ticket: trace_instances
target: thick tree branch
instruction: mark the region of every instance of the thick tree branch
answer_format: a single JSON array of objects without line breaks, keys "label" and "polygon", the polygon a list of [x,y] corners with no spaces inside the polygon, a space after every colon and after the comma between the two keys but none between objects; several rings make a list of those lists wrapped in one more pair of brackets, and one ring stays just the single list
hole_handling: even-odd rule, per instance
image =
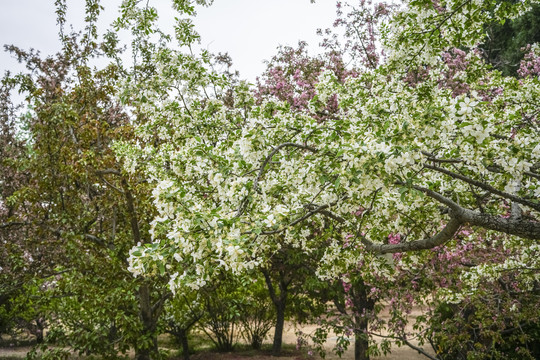
[{"label": "thick tree branch", "polygon": [[141,242],[141,238],[137,214],[135,209],[134,200],[131,191],[127,182],[125,179],[122,179],[122,183],[124,190],[126,201],[127,206],[129,214],[132,231],[134,243],[137,244]]},{"label": "thick tree branch", "polygon": [[268,271],[267,269],[261,268],[261,272],[263,273],[267,287],[269,291],[269,294],[273,303],[276,304],[279,302],[279,299],[278,299],[273,285]]},{"label": "thick tree branch", "polygon": [[507,218],[486,214],[463,208],[451,200],[432,190],[419,186],[413,185],[412,188],[422,192],[437,201],[449,207],[451,211],[451,217],[458,219],[462,223],[482,227],[486,229],[493,230],[527,239],[540,240],[540,222],[524,220],[523,218]]},{"label": "thick tree branch", "polygon": [[459,230],[463,222],[453,217],[444,228],[439,233],[432,237],[420,240],[413,241],[396,244],[376,244],[363,237],[360,238],[362,243],[365,245],[367,250],[380,254],[405,252],[430,249],[443,244],[452,239]]},{"label": "thick tree branch", "polygon": [[160,315],[163,310],[164,306],[166,300],[172,297],[172,292],[166,292],[166,293],[162,295],[158,301],[152,306],[152,312],[155,319],[158,319]]},{"label": "thick tree branch", "polygon": [[336,221],[341,224],[345,223],[345,219],[337,215],[330,211],[326,210],[320,210],[319,212],[323,215],[324,215]]},{"label": "thick tree branch", "polygon": [[495,216],[483,213],[479,213],[468,209],[464,209],[456,215],[459,219],[471,225],[478,226],[491,230],[497,231],[522,238],[534,240],[540,240],[540,222],[523,220],[522,218],[520,219],[504,218],[500,216]]},{"label": "thick tree branch", "polygon": [[508,193],[500,190],[492,186],[465,176],[440,167],[427,164],[424,164],[424,167],[444,174],[449,176],[455,179],[458,179],[489,192],[505,198],[510,200],[532,208],[540,212],[540,204],[534,203],[517,196]]}]

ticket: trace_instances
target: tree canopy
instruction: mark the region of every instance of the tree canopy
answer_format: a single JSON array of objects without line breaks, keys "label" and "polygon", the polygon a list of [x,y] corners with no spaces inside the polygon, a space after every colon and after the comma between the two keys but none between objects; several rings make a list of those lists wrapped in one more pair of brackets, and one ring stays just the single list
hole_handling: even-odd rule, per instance
[{"label": "tree canopy", "polygon": [[[182,342],[187,356],[187,331],[201,318],[204,306],[220,316],[204,320],[215,325],[216,343],[232,348],[229,324],[243,305],[247,310],[265,280],[277,316],[274,352],[279,352],[288,294],[298,294],[300,312],[311,306],[321,323],[335,328],[345,345],[350,334],[356,335],[358,360],[376,351],[368,340],[384,327],[400,343],[412,346],[406,324],[413,303],[429,305],[429,318],[419,318],[414,326],[422,343],[430,340],[441,356],[460,356],[460,339],[466,339],[471,355],[502,354],[509,350],[504,335],[524,346],[519,355],[535,357],[525,328],[537,329],[540,241],[540,45],[514,42],[523,48],[524,58],[511,71],[497,66],[507,62],[492,37],[501,24],[510,24],[520,33],[539,1],[406,0],[399,4],[360,2],[351,6],[337,2],[338,18],[335,25],[344,29],[342,38],[328,29],[323,42],[325,53],[309,57],[306,43],[280,49],[255,85],[238,78],[227,55],[195,50],[199,38],[192,21],[197,5],[210,5],[212,1],[172,1],[178,16],[173,36],[159,28],[158,13],[150,2],[123,1],[118,18],[100,43],[95,23],[100,10],[99,2],[88,0],[86,29],[82,36],[64,34],[66,2],[56,2],[63,53],[48,60],[12,46],[10,50],[30,67],[28,75],[6,76],[2,84],[0,150],[3,171],[0,175],[0,240],[9,246],[0,251],[8,259],[0,270],[19,273],[21,283],[33,281],[54,295],[51,320],[61,315],[56,339],[74,337],[71,345],[81,352],[99,347],[97,333],[111,341],[103,353],[110,357],[132,345],[141,359],[158,357],[156,338],[162,313],[167,311],[166,326]],[[8,99],[15,86],[27,93],[27,112],[21,116]],[[122,59],[119,34],[128,31],[131,62]],[[260,315],[264,324],[252,331],[252,342],[259,345],[268,318]],[[393,312],[387,323],[377,317],[383,299]],[[331,300],[338,316],[321,316],[320,305]],[[0,301],[18,296],[14,288],[1,285]],[[220,297],[230,300],[231,314],[217,309]],[[105,58],[108,65],[100,69],[90,65],[93,58]],[[251,275],[259,288],[244,292]],[[244,302],[229,298],[235,293],[245,297]],[[105,299],[113,305],[102,309]],[[458,320],[452,312],[465,314]]]},{"label": "tree canopy", "polygon": [[[185,284],[198,288],[217,267],[239,272],[265,261],[258,256],[277,245],[276,237],[309,253],[321,238],[332,239],[321,262],[338,266],[380,253],[393,253],[432,248],[447,243],[466,225],[509,235],[508,246],[522,246],[532,251],[540,235],[537,162],[540,155],[537,118],[539,89],[537,77],[509,78],[492,69],[475,49],[485,38],[484,24],[516,17],[526,8],[527,2],[511,5],[494,2],[451,1],[438,3],[414,1],[394,10],[390,19],[376,24],[384,57],[376,67],[365,67],[343,82],[330,70],[319,75],[315,96],[309,102],[309,111],[323,110],[333,100],[340,110],[322,120],[271,95],[256,101],[245,83],[231,84],[211,70],[205,57],[200,58],[167,49],[155,55],[159,70],[146,86],[138,104],[149,120],[139,128],[142,146],[123,149],[132,167],[145,167],[149,178],[156,184],[153,196],[160,215],[153,222],[154,244],[131,251],[131,269],[136,273],[145,273],[168,264],[172,288]],[[388,238],[398,233],[399,241],[390,244]]]}]

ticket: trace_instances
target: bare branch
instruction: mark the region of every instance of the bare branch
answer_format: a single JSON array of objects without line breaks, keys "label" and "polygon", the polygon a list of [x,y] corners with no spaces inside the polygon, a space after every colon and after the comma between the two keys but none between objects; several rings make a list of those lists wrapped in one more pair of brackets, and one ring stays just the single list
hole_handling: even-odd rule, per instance
[{"label": "bare branch", "polygon": [[123,194],[124,192],[120,189],[112,184],[103,177],[102,176],[102,180],[106,183],[105,184],[118,192]]},{"label": "bare branch", "polygon": [[121,175],[121,172],[115,169],[106,169],[102,170],[97,170],[97,173],[101,175],[110,174],[116,175],[119,176]]},{"label": "bare branch", "polygon": [[416,351],[420,354],[423,355],[432,360],[440,360],[440,358],[436,357],[435,357],[431,355],[421,348],[417,346],[414,345],[405,338],[404,337],[399,339],[402,341],[408,346]]},{"label": "bare branch", "polygon": [[6,223],[0,223],[0,229],[16,226],[30,225],[29,224],[31,223],[27,222],[10,222]]},{"label": "bare branch", "polygon": [[382,338],[391,339],[401,341],[406,345],[432,360],[440,360],[440,358],[431,355],[421,348],[417,346],[414,345],[407,340],[405,336],[397,336],[378,334],[380,333],[369,332],[370,335]]}]

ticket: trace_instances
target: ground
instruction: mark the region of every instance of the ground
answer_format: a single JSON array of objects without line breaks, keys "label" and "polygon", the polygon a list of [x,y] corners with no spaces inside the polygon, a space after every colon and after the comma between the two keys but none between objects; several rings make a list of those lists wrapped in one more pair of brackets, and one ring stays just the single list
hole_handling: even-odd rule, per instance
[{"label": "ground", "polygon": [[[191,356],[192,360],[274,360],[277,359],[269,354],[262,353],[256,354],[252,352],[244,353],[225,353],[203,352]],[[381,357],[373,357],[372,360],[406,360],[427,359],[420,355],[410,348],[402,347],[393,349],[391,354]],[[11,348],[7,348],[0,348],[0,360],[11,360],[22,359],[32,347],[21,347]],[[301,352],[286,351],[279,360],[302,360],[311,359]],[[341,359],[348,360],[354,360],[354,354],[352,348],[343,355]],[[326,358],[331,360],[340,359],[335,354],[328,354]],[[318,356],[312,358],[317,360]]]},{"label": "ground", "polygon": [[[268,351],[257,352],[250,350],[241,352],[227,353],[203,352],[198,353],[191,356],[191,360],[275,360],[276,358],[271,356]],[[414,350],[408,347],[392,347],[392,353],[385,356],[377,357],[372,357],[372,360],[405,360],[428,359],[424,356],[419,354]],[[30,346],[16,347],[10,347],[8,343],[8,347],[0,347],[0,360],[17,360],[22,359],[31,348]],[[278,359],[282,360],[298,360],[321,359],[317,356],[309,356],[303,351],[296,351],[292,345],[286,346],[283,355]],[[285,344],[296,344],[295,328],[290,323],[286,327],[283,340]],[[344,360],[354,360],[354,350],[351,348],[340,358]],[[325,347],[329,350],[334,346],[336,338],[330,337]],[[302,332],[308,333],[314,330],[316,326],[302,326]],[[326,359],[333,360],[340,359],[337,355],[327,352]],[[420,309],[414,309],[411,315],[413,317],[420,314]],[[413,340],[413,345],[417,345]],[[434,354],[430,350],[429,354]],[[382,317],[386,316],[383,312]]]}]

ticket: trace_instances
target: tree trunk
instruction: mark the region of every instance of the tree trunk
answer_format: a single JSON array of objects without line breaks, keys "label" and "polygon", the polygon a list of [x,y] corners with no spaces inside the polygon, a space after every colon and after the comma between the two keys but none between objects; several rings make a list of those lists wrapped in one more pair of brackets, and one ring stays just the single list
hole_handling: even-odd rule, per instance
[{"label": "tree trunk", "polygon": [[354,317],[355,323],[355,328],[354,332],[355,336],[355,360],[369,360],[368,347],[369,347],[368,332],[369,319],[372,315],[375,304],[375,300],[369,296],[367,287],[362,278],[358,278],[354,283],[354,285],[351,289],[351,294],[356,314]]},{"label": "tree trunk", "polygon": [[178,337],[181,343],[183,352],[183,359],[185,360],[189,360],[189,347],[188,340],[187,331],[182,330],[178,333]]},{"label": "tree trunk", "polygon": [[369,346],[367,334],[368,326],[368,321],[359,317],[355,317],[355,332],[354,330],[355,338],[355,360],[369,360],[368,347]]},{"label": "tree trunk", "polygon": [[286,305],[288,294],[288,287],[290,283],[290,280],[285,278],[284,273],[280,272],[279,285],[280,292],[278,296],[271,280],[270,274],[266,269],[262,269],[263,274],[268,288],[270,297],[276,309],[276,313],[277,317],[276,322],[273,342],[272,353],[273,356],[280,356],[281,354],[282,342],[284,326]]},{"label": "tree trunk", "polygon": [[277,304],[275,304],[277,316],[274,335],[272,351],[272,356],[280,356],[281,352],[284,326],[285,316],[285,304],[286,298]]},{"label": "tree trunk", "polygon": [[151,360],[152,358],[150,349],[146,348],[142,349],[140,349],[136,350],[135,360]]},{"label": "tree trunk", "polygon": [[150,344],[143,342],[142,347],[136,346],[136,360],[150,360],[154,357],[157,357],[158,351],[157,337],[154,332],[157,324],[157,318],[153,312],[150,294],[150,289],[148,284],[141,284],[139,291],[139,296],[140,316],[143,327],[141,337],[146,338],[151,337]]},{"label": "tree trunk", "polygon": [[42,344],[44,341],[45,320],[44,318],[43,318],[39,318],[35,320],[36,324],[36,340],[37,344]]}]

